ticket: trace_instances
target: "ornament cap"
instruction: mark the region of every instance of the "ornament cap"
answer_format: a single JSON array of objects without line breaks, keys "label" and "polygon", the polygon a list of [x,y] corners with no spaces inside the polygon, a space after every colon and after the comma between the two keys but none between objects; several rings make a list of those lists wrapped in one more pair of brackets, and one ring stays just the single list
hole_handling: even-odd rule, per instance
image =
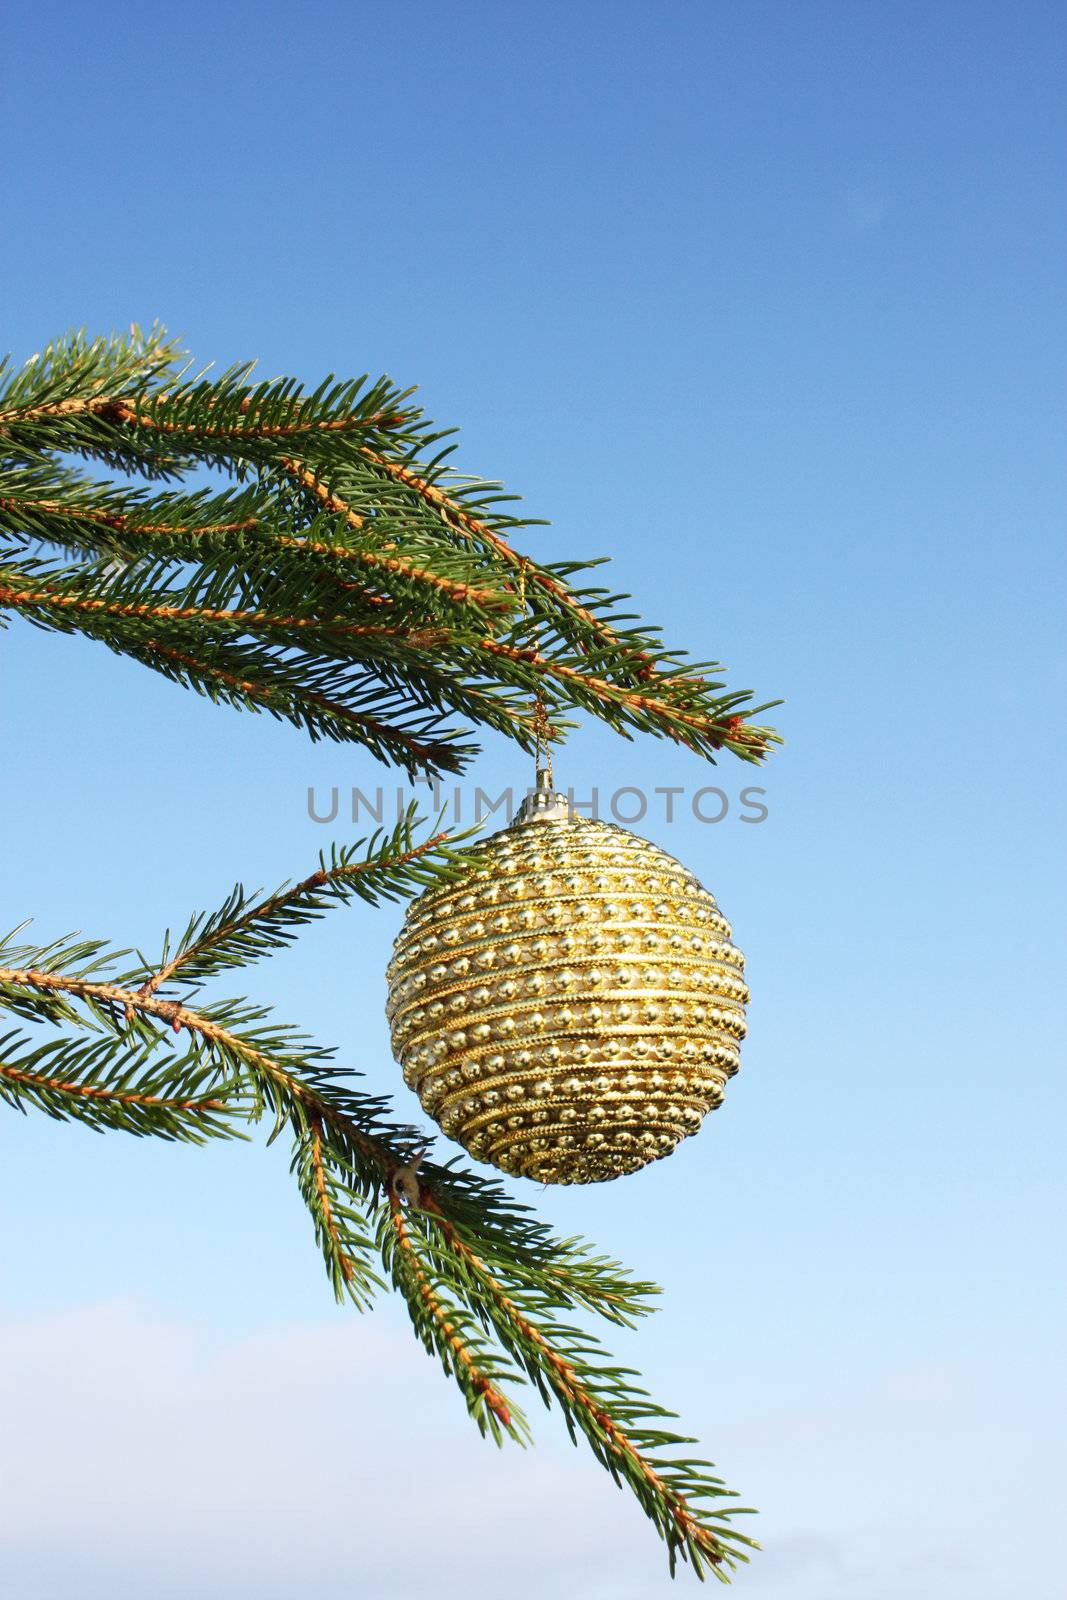
[{"label": "ornament cap", "polygon": [[511,826],[515,827],[537,821],[571,820],[571,810],[568,797],[554,789],[551,771],[549,767],[538,767],[536,774],[535,787],[527,793],[520,805]]}]

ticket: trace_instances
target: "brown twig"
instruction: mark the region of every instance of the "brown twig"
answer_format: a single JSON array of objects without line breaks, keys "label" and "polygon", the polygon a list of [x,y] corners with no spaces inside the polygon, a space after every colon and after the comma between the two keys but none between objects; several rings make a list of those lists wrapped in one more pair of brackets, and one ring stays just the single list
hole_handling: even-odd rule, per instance
[{"label": "brown twig", "polygon": [[614,684],[607,680],[551,660],[532,648],[521,649],[491,638],[484,638],[475,646],[479,650],[533,668],[542,675],[581,685],[605,699],[646,712],[662,721],[664,732],[682,744],[690,743],[681,732],[668,726],[672,719],[685,725],[707,738],[716,747],[730,741],[749,745],[753,751],[766,751],[765,741],[753,730],[746,729],[739,718],[733,717],[718,722],[707,716],[685,711],[671,702]]},{"label": "brown twig", "polygon": [[[344,722],[370,731],[385,741],[392,740],[409,750],[419,765],[438,765],[448,753],[448,747],[435,742],[429,743],[365,713],[358,713],[327,697],[302,689],[296,696],[302,702],[313,705]],[[194,657],[165,645],[154,639],[148,639],[145,645],[154,652],[205,677],[209,677],[269,707],[279,691],[274,688],[236,677],[222,669],[206,664]]]},{"label": "brown twig", "polygon": [[[227,933],[251,926],[267,917],[285,905],[291,904],[317,889],[326,887],[332,879],[351,879],[381,864],[373,859],[327,871],[320,868],[292,887],[279,892],[227,925]],[[153,994],[191,959],[207,947],[208,941],[200,940],[181,951],[159,969],[137,992],[144,998]],[[448,833],[440,832],[397,856],[391,864],[400,867],[420,858],[449,838]]]},{"label": "brown twig", "polygon": [[487,1376],[482,1373],[461,1336],[449,1319],[428,1280],[410,1239],[399,1200],[394,1195],[390,1201],[390,1218],[399,1249],[402,1251],[420,1296],[448,1346],[467,1371],[474,1389],[483,1397],[488,1408],[494,1413],[505,1428],[512,1431],[512,1414],[506,1399]]},{"label": "brown twig", "polygon": [[538,568],[486,523],[475,517],[431,482],[399,463],[391,462],[366,446],[362,446],[359,453],[393,479],[412,489],[425,501],[435,508],[455,530],[467,536],[483,539],[491,545],[503,559],[518,570],[525,566],[539,585],[600,634],[605,641],[618,643],[617,637],[610,628],[577,602],[566,587]]},{"label": "brown twig", "polygon": [[[26,408],[12,408],[0,413],[0,426],[30,422],[44,418],[57,418],[81,415],[97,415],[108,421],[168,434],[201,435],[220,438],[274,438],[313,433],[376,429],[380,431],[397,425],[404,420],[402,413],[378,412],[365,417],[353,416],[278,424],[258,425],[254,422],[231,426],[191,423],[171,422],[131,405],[128,400],[114,396],[96,395]],[[157,405],[166,404],[171,397],[161,394],[154,398]],[[239,408],[247,414],[251,405],[246,397]]]},{"label": "brown twig", "polygon": [[415,636],[424,648],[433,648],[448,641],[451,636],[444,628],[428,628],[414,634],[406,627],[352,623],[337,617],[278,615],[262,611],[184,606],[133,604],[86,597],[61,591],[46,585],[19,590],[0,584],[0,603],[24,609],[42,605],[134,619],[234,623],[246,628],[260,627],[289,632],[310,629],[351,637],[399,637],[408,642]]},{"label": "brown twig", "polygon": [[[309,548],[317,553],[348,557],[369,566],[399,573],[428,584],[460,602],[474,601],[506,608],[506,604],[496,592],[447,579],[400,557],[382,552],[354,551],[347,546],[329,545],[301,538],[281,538],[279,543]],[[296,459],[283,457],[278,464],[293,477],[329,511],[344,517],[349,526],[358,531],[365,528],[365,519],[341,496],[324,484],[313,469]]]},{"label": "brown twig", "polygon": [[17,511],[21,509],[62,516],[78,521],[85,521],[109,527],[114,531],[136,535],[162,535],[183,532],[197,535],[249,531],[259,526],[261,519],[251,518],[227,523],[205,524],[186,530],[173,524],[140,523],[124,514],[93,507],[67,505],[60,501],[46,500],[33,500],[15,496],[2,496],[0,500],[0,508]]},{"label": "brown twig", "polygon": [[226,1102],[216,1098],[199,1099],[193,1098],[182,1100],[161,1096],[108,1089],[97,1085],[86,1085],[32,1072],[0,1062],[0,1075],[10,1080],[83,1098],[111,1101],[132,1105],[155,1107],[166,1110],[202,1112],[226,1110]]},{"label": "brown twig", "polygon": [[342,1244],[339,1232],[334,1221],[327,1187],[321,1147],[321,1118],[314,1116],[308,1120],[312,1131],[311,1158],[316,1188],[319,1197],[326,1233],[332,1242],[342,1274],[346,1282],[351,1282],[354,1272],[354,1267]]},{"label": "brown twig", "polygon": [[99,413],[116,403],[112,396],[95,395],[90,397],[70,399],[27,408],[14,407],[0,413],[0,425],[30,421],[43,417],[57,417]]}]

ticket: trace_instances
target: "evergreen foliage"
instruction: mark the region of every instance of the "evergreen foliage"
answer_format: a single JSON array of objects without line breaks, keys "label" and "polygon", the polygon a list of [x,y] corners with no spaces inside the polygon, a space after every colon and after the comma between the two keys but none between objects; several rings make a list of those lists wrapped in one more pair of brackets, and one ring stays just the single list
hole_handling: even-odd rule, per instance
[{"label": "evergreen foliage", "polygon": [[[542,732],[560,736],[577,710],[595,715],[620,732],[672,738],[711,759],[721,750],[759,762],[775,740],[747,693],[726,690],[713,664],[690,664],[620,607],[624,598],[587,583],[590,563],[540,564],[514,549],[513,533],[528,525],[497,486],[451,473],[447,440],[389,380],[327,381],[311,394],[291,379],[254,383],[250,365],[214,377],[192,373],[161,329],[122,338],[64,338],[19,368],[0,368],[0,610],[44,629],[81,633],[220,703],[285,719],[315,738],[354,742],[412,775],[462,771],[477,750],[465,727],[496,729],[532,753]],[[292,1168],[336,1294],[364,1307],[387,1281],[404,1297],[416,1334],[456,1382],[479,1429],[499,1441],[530,1436],[511,1391],[527,1381],[638,1501],[666,1541],[672,1573],[680,1557],[724,1580],[752,1542],[734,1527],[730,1493],[628,1371],[617,1367],[579,1318],[632,1325],[658,1292],[577,1240],[561,1240],[493,1179],[427,1155],[423,1133],[396,1120],[388,1100],[362,1092],[328,1051],[244,1000],[205,997],[204,985],[289,943],[308,922],[357,897],[374,905],[466,871],[453,836],[424,829],[412,813],[393,831],[324,853],[310,875],[266,895],[236,887],[214,911],[197,915],[153,957],[77,938],[38,948],[20,942],[21,928],[0,942],[0,1010],[49,1032],[42,1045],[17,1026],[0,1036],[0,1095],[14,1108],[138,1135],[193,1141],[236,1135],[263,1118],[292,1141]],[[205,467],[229,479],[221,493],[194,485]]]}]

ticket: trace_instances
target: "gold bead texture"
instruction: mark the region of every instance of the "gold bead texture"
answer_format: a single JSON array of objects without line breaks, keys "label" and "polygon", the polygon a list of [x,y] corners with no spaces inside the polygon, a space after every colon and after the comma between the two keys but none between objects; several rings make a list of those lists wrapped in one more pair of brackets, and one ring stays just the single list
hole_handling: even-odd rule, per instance
[{"label": "gold bead texture", "polygon": [[744,961],[713,898],[687,869],[653,844],[616,825],[574,816],[510,826],[479,847],[480,866],[469,877],[427,892],[410,906],[388,970],[388,1015],[396,1057],[427,1113],[479,1160],[540,1182],[587,1183],[618,1177],[670,1153],[721,1101],[726,1080],[737,1071],[748,991],[743,980]]}]

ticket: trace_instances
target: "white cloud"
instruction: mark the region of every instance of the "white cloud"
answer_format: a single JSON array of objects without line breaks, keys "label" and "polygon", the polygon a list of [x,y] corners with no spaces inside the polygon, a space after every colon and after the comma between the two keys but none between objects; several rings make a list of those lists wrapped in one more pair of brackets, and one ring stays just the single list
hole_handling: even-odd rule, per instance
[{"label": "white cloud", "polygon": [[[425,1595],[442,1600],[653,1600],[686,1590],[669,1584],[662,1549],[634,1505],[532,1404],[538,1448],[500,1452],[478,1437],[452,1390],[391,1312],[271,1328],[236,1337],[121,1301],[0,1322],[0,1567],[4,1600],[278,1600],[313,1592],[317,1600],[402,1600]],[[896,1600],[902,1585],[942,1600],[996,1600],[1009,1591],[1042,1600],[1059,1596],[1054,1538],[1058,1427],[1050,1406],[1037,1413],[1041,1373],[1019,1369],[1016,1387],[963,1367],[927,1366],[878,1375],[717,1430],[714,1452],[763,1511],[755,1530],[767,1548],[737,1580],[737,1591],[782,1600]],[[1029,1526],[1004,1522],[1004,1505],[1026,1503]]]},{"label": "white cloud", "polygon": [[288,1596],[310,1584],[322,1595],[408,1596],[432,1587],[435,1596],[543,1595],[585,1556],[609,1565],[607,1585],[587,1594],[626,1595],[628,1553],[653,1575],[661,1558],[655,1539],[590,1460],[554,1449],[499,1451],[479,1438],[456,1397],[415,1344],[381,1319],[354,1317],[334,1325],[294,1325],[231,1340],[153,1316],[133,1303],[115,1303],[0,1325],[0,1483],[0,1544],[5,1568],[20,1575],[11,1600],[65,1600],[76,1572],[78,1596],[215,1597]]}]

